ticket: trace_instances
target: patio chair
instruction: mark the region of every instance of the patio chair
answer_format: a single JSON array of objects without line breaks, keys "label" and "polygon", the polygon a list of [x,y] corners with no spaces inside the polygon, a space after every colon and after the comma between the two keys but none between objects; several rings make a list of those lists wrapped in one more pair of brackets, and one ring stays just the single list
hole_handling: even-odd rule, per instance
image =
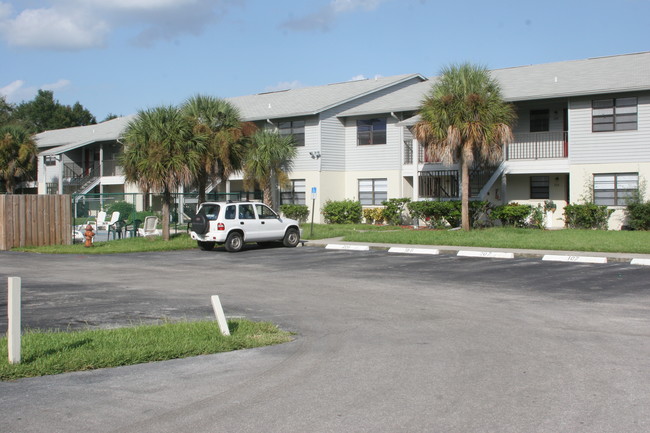
[{"label": "patio chair", "polygon": [[143,227],[138,229],[138,235],[143,237],[152,236],[158,236],[162,234],[160,230],[156,228],[158,221],[158,217],[154,216],[146,216],[144,222]]},{"label": "patio chair", "polygon": [[100,211],[97,215],[96,220],[94,221],[87,221],[82,230],[85,230],[86,225],[90,224],[93,228],[94,231],[96,232],[100,227],[104,229],[108,229],[108,224],[106,221],[106,217],[107,213],[104,211]]}]

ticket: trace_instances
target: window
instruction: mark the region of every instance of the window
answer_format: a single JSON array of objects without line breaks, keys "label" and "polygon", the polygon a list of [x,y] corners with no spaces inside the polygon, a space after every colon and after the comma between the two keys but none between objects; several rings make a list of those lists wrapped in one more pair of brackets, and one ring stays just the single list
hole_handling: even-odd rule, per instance
[{"label": "window", "polygon": [[530,199],[549,199],[549,176],[530,176]]},{"label": "window", "polygon": [[595,100],[592,101],[592,132],[598,132],[632,130],[637,130],[637,97],[629,97],[627,98],[622,98]]},{"label": "window", "polygon": [[281,189],[280,200],[281,204],[306,204],[306,184],[305,179],[298,179],[294,180],[291,180],[291,186],[286,189]]},{"label": "window", "polygon": [[226,207],[225,218],[229,220],[235,219],[236,213],[236,206],[234,205],[230,205]]},{"label": "window", "polygon": [[539,110],[530,110],[530,132],[545,132],[549,131],[549,120],[550,118],[548,109],[543,109]]},{"label": "window", "polygon": [[634,197],[637,193],[639,184],[638,177],[638,173],[615,173],[613,174],[594,174],[594,203],[599,205],[614,206],[622,206],[626,205],[627,199]]},{"label": "window", "polygon": [[56,165],[56,156],[54,155],[48,155],[44,156],[44,164],[47,166],[52,166]]},{"label": "window", "polygon": [[261,219],[277,219],[278,217],[275,213],[275,212],[265,205],[263,204],[255,204],[255,207],[257,211],[258,218]]},{"label": "window", "polygon": [[279,122],[278,126],[279,134],[282,135],[293,135],[294,141],[295,146],[305,146],[305,121],[299,120],[301,121],[287,121]]},{"label": "window", "polygon": [[387,201],[387,179],[359,179],[359,199],[362,205],[381,205],[383,201]]},{"label": "window", "polygon": [[357,120],[357,137],[358,145],[369,145],[386,144],[386,118],[380,119]]},{"label": "window", "polygon": [[239,205],[239,219],[255,219],[255,215],[252,204],[243,204]]}]

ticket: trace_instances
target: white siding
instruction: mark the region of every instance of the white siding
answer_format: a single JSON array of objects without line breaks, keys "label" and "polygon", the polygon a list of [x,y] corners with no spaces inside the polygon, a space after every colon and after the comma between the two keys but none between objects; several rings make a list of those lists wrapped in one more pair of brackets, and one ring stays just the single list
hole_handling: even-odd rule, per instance
[{"label": "white siding", "polygon": [[[569,157],[572,164],[606,163],[615,162],[628,162],[632,161],[643,162],[650,161],[650,93],[638,94],[638,130],[634,131],[592,132],[592,113],[591,102],[593,98],[581,98],[570,101],[569,120]],[[604,99],[608,96],[598,96],[597,99]],[[609,97],[616,97],[620,95],[613,95]],[[632,96],[628,94],[624,96]]]},{"label": "white siding", "polygon": [[[370,145],[357,145],[357,118],[346,119],[345,128],[346,170],[396,170],[401,168],[402,134],[402,127],[396,126],[397,120],[389,115],[386,119],[387,123],[386,130],[386,144]],[[370,118],[381,118],[386,116],[378,115]]]},{"label": "white siding", "polygon": [[[401,141],[401,136],[398,128],[394,126],[395,121],[386,113],[367,116],[365,118],[387,117],[393,125],[387,126],[387,141],[391,145],[365,146],[366,147],[377,147],[380,151],[349,153],[353,145],[356,149],[356,120],[336,118],[337,114],[386,95],[419,82],[417,78],[406,82],[341,105],[320,114],[321,124],[322,170],[333,170],[337,171],[354,169],[347,166],[351,163],[353,167],[366,157],[363,169],[376,169],[371,165],[373,158],[385,158],[389,160],[396,158],[396,165],[390,165],[391,168],[400,166],[400,145],[395,141]],[[398,149],[396,153],[392,150],[395,145]],[[351,129],[355,130],[353,138]],[[391,155],[383,156],[384,152]],[[354,127],[348,126],[353,123]]]}]

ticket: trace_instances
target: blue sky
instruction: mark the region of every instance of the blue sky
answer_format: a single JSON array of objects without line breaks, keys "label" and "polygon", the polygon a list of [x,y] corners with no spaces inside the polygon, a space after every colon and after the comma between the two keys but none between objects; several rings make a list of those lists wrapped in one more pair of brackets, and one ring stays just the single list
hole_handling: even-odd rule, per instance
[{"label": "blue sky", "polygon": [[498,68],[637,52],[650,50],[650,0],[548,0],[541,2],[517,0],[179,0],[0,0],[0,93],[13,103],[31,99],[39,88],[53,90],[55,98],[66,105],[79,101],[101,121],[110,113],[124,115],[162,104],[179,104],[195,93],[226,97],[297,87],[314,86],[357,79],[411,73],[433,76],[450,63],[468,61]]}]

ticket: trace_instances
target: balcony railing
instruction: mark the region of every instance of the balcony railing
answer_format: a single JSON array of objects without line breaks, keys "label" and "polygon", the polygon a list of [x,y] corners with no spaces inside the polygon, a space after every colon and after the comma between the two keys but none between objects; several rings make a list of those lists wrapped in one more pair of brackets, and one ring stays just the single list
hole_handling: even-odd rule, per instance
[{"label": "balcony railing", "polygon": [[568,158],[568,132],[545,132],[516,134],[513,143],[507,146],[505,158],[508,160],[535,159]]}]

